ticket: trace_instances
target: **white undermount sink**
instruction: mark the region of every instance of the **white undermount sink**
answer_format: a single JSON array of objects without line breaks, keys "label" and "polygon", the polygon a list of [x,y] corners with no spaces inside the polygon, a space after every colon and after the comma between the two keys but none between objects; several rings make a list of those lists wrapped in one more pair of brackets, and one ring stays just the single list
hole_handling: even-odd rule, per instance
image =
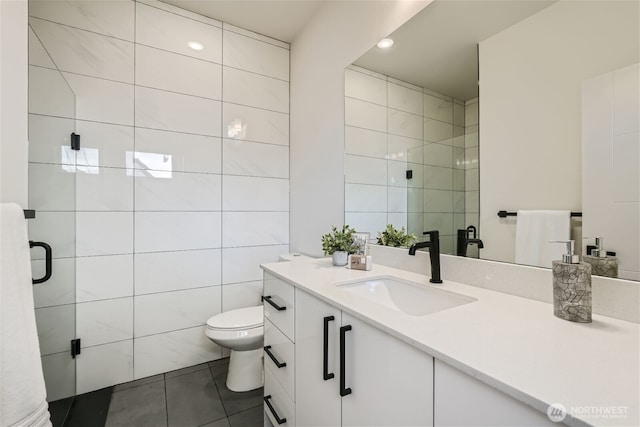
[{"label": "white undermount sink", "polygon": [[337,287],[352,294],[396,311],[413,316],[422,316],[430,314],[476,301],[478,299],[445,290],[436,288],[430,285],[416,283],[390,276],[380,276],[361,280],[337,283]]}]

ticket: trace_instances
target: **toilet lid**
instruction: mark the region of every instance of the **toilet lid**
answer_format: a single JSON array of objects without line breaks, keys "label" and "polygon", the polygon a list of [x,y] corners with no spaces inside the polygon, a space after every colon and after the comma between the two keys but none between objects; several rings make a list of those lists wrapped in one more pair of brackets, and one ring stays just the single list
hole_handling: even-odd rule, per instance
[{"label": "toilet lid", "polygon": [[258,306],[231,310],[214,316],[207,320],[207,327],[214,329],[226,329],[230,330],[239,329],[245,329],[262,326],[263,324],[263,306]]}]

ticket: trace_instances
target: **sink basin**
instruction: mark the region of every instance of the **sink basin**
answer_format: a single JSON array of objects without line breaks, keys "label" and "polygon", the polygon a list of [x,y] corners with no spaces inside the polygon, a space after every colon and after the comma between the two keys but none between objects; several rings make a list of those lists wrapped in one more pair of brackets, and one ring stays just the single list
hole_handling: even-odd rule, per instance
[{"label": "sink basin", "polygon": [[354,295],[399,312],[413,316],[423,316],[476,301],[475,298],[423,284],[407,281],[390,276],[381,276],[362,280],[339,283],[337,287]]}]

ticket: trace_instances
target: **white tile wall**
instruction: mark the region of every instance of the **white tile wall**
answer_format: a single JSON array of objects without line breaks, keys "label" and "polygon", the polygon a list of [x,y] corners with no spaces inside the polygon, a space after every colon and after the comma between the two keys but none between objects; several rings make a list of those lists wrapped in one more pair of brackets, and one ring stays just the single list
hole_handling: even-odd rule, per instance
[{"label": "white tile wall", "polygon": [[79,257],[75,259],[76,276],[75,287],[75,298],[77,303],[116,298],[133,296],[133,254],[127,254],[125,255],[93,256],[89,257]]},{"label": "white tile wall", "polygon": [[139,337],[189,328],[206,324],[207,319],[216,314],[220,313],[221,305],[221,292],[219,286],[209,287],[143,295],[135,297],[135,336]]},{"label": "white tile wall", "polygon": [[373,157],[384,159],[387,155],[387,134],[380,132],[356,127],[346,126],[345,129],[345,153],[349,154]]},{"label": "white tile wall", "polygon": [[[219,358],[228,353],[204,336],[203,323],[222,310],[259,305],[262,291],[260,263],[276,261],[280,254],[288,252],[289,168],[289,45],[227,24],[216,21],[154,0],[99,2],[44,2],[32,1],[32,62],[39,65],[30,69],[30,141],[31,207],[38,209],[38,217],[30,222],[30,237],[55,244],[54,277],[46,290],[36,288],[37,313],[49,397],[62,398],[74,393],[74,387],[55,371],[67,373],[68,341],[79,335],[85,348],[77,359],[76,392],[80,393]],[[81,151],[69,151],[69,135],[73,130],[81,135]],[[55,66],[33,36],[41,37],[62,71],[43,68]],[[32,251],[35,273],[43,269],[42,251]],[[196,52],[187,46],[188,41],[202,42],[204,49]]]},{"label": "white tile wall", "polygon": [[205,336],[203,325],[197,327],[166,333],[142,337],[134,339],[134,380],[165,372],[221,358],[221,349]]},{"label": "white tile wall", "polygon": [[136,253],[180,250],[217,248],[221,247],[220,229],[221,225],[221,212],[135,212],[135,247]]},{"label": "white tile wall", "polygon": [[385,76],[375,77],[354,69],[345,69],[345,96],[351,98],[357,99],[384,106],[387,104],[387,84]]},{"label": "white tile wall", "polygon": [[133,309],[133,297],[126,297],[99,301],[85,302],[76,304],[76,332],[78,336],[82,337],[82,346],[89,347],[119,341],[131,340],[133,337],[133,317],[124,315],[122,313],[131,313]]},{"label": "white tile wall", "polygon": [[161,292],[172,291],[217,285],[221,284],[221,249],[207,249],[205,250],[194,250],[146,253],[139,253],[135,255],[135,294],[140,295]]},{"label": "white tile wall", "polygon": [[47,68],[55,69],[55,65],[40,42],[37,38],[33,32],[33,30],[29,26],[28,43],[28,61],[29,65],[34,65]]},{"label": "white tile wall", "polygon": [[353,98],[345,98],[345,124],[351,126],[384,132],[387,132],[387,112],[386,107]]}]

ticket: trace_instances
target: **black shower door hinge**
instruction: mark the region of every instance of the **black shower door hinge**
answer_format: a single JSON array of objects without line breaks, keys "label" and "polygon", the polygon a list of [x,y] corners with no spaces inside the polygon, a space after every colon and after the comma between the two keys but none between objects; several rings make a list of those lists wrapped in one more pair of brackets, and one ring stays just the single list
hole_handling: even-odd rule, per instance
[{"label": "black shower door hinge", "polygon": [[80,135],[73,132],[72,134],[71,132],[70,142],[71,150],[79,151],[80,149]]},{"label": "black shower door hinge", "polygon": [[81,339],[77,338],[79,339],[72,339],[71,342],[71,354],[72,358],[74,358],[81,353]]}]

